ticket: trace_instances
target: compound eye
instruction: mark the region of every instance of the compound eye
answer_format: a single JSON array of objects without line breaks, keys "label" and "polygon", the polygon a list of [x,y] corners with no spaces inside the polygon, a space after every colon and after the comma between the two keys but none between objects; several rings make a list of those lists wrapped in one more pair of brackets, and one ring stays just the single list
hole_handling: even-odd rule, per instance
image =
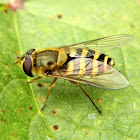
[{"label": "compound eye", "polygon": [[31,49],[27,51],[26,54],[31,55],[35,50],[36,49]]},{"label": "compound eye", "polygon": [[23,69],[26,74],[31,77],[33,77],[32,70],[32,63],[31,58],[27,58],[27,60],[26,58],[23,64]]}]

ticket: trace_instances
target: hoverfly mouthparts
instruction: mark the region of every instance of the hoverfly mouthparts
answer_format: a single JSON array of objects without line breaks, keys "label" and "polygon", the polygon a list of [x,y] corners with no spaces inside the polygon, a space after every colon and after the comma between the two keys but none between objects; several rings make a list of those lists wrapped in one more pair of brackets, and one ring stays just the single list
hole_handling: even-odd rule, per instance
[{"label": "hoverfly mouthparts", "polygon": [[[12,65],[15,65],[21,61],[17,61]],[[15,59],[19,59],[21,58],[17,56],[16,58],[15,56]]]}]

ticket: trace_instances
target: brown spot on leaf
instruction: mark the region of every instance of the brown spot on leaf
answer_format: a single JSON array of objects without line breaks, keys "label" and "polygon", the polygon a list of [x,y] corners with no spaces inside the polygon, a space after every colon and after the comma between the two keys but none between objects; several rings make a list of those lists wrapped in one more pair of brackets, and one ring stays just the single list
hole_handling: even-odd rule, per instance
[{"label": "brown spot on leaf", "polygon": [[38,87],[42,87],[43,85],[40,83],[37,84]]},{"label": "brown spot on leaf", "polygon": [[134,24],[130,24],[130,27],[133,28],[136,26]]},{"label": "brown spot on leaf", "polygon": [[15,134],[11,135],[15,138],[16,138],[16,135]]},{"label": "brown spot on leaf", "polygon": [[19,55],[19,51],[16,51],[16,54]]},{"label": "brown spot on leaf", "polygon": [[99,98],[98,103],[102,103],[102,100],[100,99]]},{"label": "brown spot on leaf", "polygon": [[140,5],[140,0],[136,1],[138,2],[138,5]]},{"label": "brown spot on leaf", "polygon": [[30,106],[29,109],[32,110],[32,106]]},{"label": "brown spot on leaf", "polygon": [[6,111],[2,110],[2,114],[6,113],[4,112]]},{"label": "brown spot on leaf", "polygon": [[9,11],[5,10],[3,11],[6,13]]},{"label": "brown spot on leaf", "polygon": [[48,86],[46,85],[48,84],[43,84],[44,87]]},{"label": "brown spot on leaf", "polygon": [[12,79],[10,75],[8,75],[9,80],[11,81]]},{"label": "brown spot on leaf", "polygon": [[42,97],[40,97],[40,101],[43,101],[45,99]]},{"label": "brown spot on leaf", "polygon": [[5,68],[8,69],[8,65],[4,64]]},{"label": "brown spot on leaf", "polygon": [[87,135],[90,135],[90,132],[87,132]]},{"label": "brown spot on leaf", "polygon": [[37,86],[40,87],[46,87],[47,85],[48,84],[44,84],[38,83]]},{"label": "brown spot on leaf", "polygon": [[52,114],[55,115],[56,113],[55,109],[54,111],[53,109]]},{"label": "brown spot on leaf", "polygon": [[53,128],[54,130],[58,130],[58,126],[56,125],[54,125]]},{"label": "brown spot on leaf", "polygon": [[57,16],[58,19],[61,19],[62,17],[61,13],[60,15],[59,13]]},{"label": "brown spot on leaf", "polygon": [[85,128],[83,128],[82,131],[85,131]]},{"label": "brown spot on leaf", "polygon": [[20,109],[18,110],[19,114],[22,114],[22,111]]},{"label": "brown spot on leaf", "polygon": [[4,125],[5,121],[2,117],[1,121]]},{"label": "brown spot on leaf", "polygon": [[8,31],[10,31],[11,33],[12,30],[9,26]]}]

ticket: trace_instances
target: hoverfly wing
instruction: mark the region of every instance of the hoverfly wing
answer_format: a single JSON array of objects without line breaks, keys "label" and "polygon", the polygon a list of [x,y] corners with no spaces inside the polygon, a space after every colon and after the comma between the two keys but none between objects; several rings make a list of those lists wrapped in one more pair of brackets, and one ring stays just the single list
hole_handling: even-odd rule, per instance
[{"label": "hoverfly wing", "polygon": [[[114,73],[111,75],[116,77],[115,79],[119,78],[120,79],[121,77],[121,80],[117,81],[116,80],[112,80],[113,78],[112,76],[112,78],[107,76],[106,74],[106,76],[102,76],[94,78],[80,78],[76,77],[78,78],[71,76],[60,76],[56,75],[53,77],[55,77],[71,81],[73,81],[84,84],[100,88],[107,89],[113,89],[113,90],[117,89],[121,89],[127,87],[129,84],[127,80],[122,74],[117,71],[117,73]],[[116,76],[117,74],[117,78]]]},{"label": "hoverfly wing", "polygon": [[115,35],[101,38],[93,40],[87,41],[88,42],[83,42],[67,46],[62,47],[60,48],[64,48],[66,50],[73,48],[84,48],[94,50],[94,49],[97,50],[105,52],[109,51],[116,48],[119,48],[128,44],[134,39],[134,37],[130,35],[120,34],[122,35]]},{"label": "hoverfly wing", "polygon": [[119,72],[109,65],[97,60],[93,60],[86,58],[76,58],[78,59],[71,60],[67,68],[60,69],[58,72],[54,72],[53,75],[54,77],[58,77],[64,79],[81,83],[93,86],[106,89],[120,89],[125,87],[129,85],[129,84],[126,78]]},{"label": "hoverfly wing", "polygon": [[109,89],[121,89],[127,87],[129,84],[128,80],[119,72],[113,68],[112,67],[112,71],[111,73],[101,74],[97,76],[93,76],[95,77],[89,79],[87,78],[82,78],[79,80],[86,80],[87,84],[92,85],[90,86],[95,86],[100,88]]}]

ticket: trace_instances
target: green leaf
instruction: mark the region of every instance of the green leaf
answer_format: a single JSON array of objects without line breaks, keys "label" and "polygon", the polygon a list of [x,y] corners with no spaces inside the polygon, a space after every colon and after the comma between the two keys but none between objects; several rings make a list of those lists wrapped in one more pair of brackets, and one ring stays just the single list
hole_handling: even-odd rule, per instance
[{"label": "green leaf", "polygon": [[[140,9],[140,5],[139,1],[129,0],[120,0],[114,1],[110,0],[106,1],[96,0],[81,0],[77,1],[73,0],[69,1],[59,0],[41,0],[39,1],[35,0],[33,1],[25,1],[25,10],[17,10],[16,12],[8,11],[7,13],[3,12],[0,13],[0,67],[0,117],[1,121],[0,126],[0,131],[1,139],[18,139],[22,140],[29,139],[35,140],[48,139],[84,139],[88,140],[95,139],[140,139],[140,77],[139,67],[140,57],[139,58],[140,51],[139,47],[140,41],[140,22],[139,17]],[[113,35],[115,34],[129,34],[134,36],[135,40],[130,44],[118,50],[116,50],[110,54],[115,60],[116,63],[115,68],[123,74],[128,80],[130,84],[127,88],[120,90],[107,90],[85,85],[82,86],[92,98],[102,112],[102,115],[100,115],[90,101],[80,89],[68,81],[62,80],[58,80],[56,84],[51,90],[47,104],[44,111],[40,113],[40,110],[44,103],[49,84],[54,80],[50,78],[44,78],[27,85],[25,82],[32,80],[26,76],[21,67],[17,65],[13,65],[16,56],[21,56],[29,49],[34,48],[39,50],[49,47],[53,47],[67,45],[89,40],[94,39],[108,35]]]}]

